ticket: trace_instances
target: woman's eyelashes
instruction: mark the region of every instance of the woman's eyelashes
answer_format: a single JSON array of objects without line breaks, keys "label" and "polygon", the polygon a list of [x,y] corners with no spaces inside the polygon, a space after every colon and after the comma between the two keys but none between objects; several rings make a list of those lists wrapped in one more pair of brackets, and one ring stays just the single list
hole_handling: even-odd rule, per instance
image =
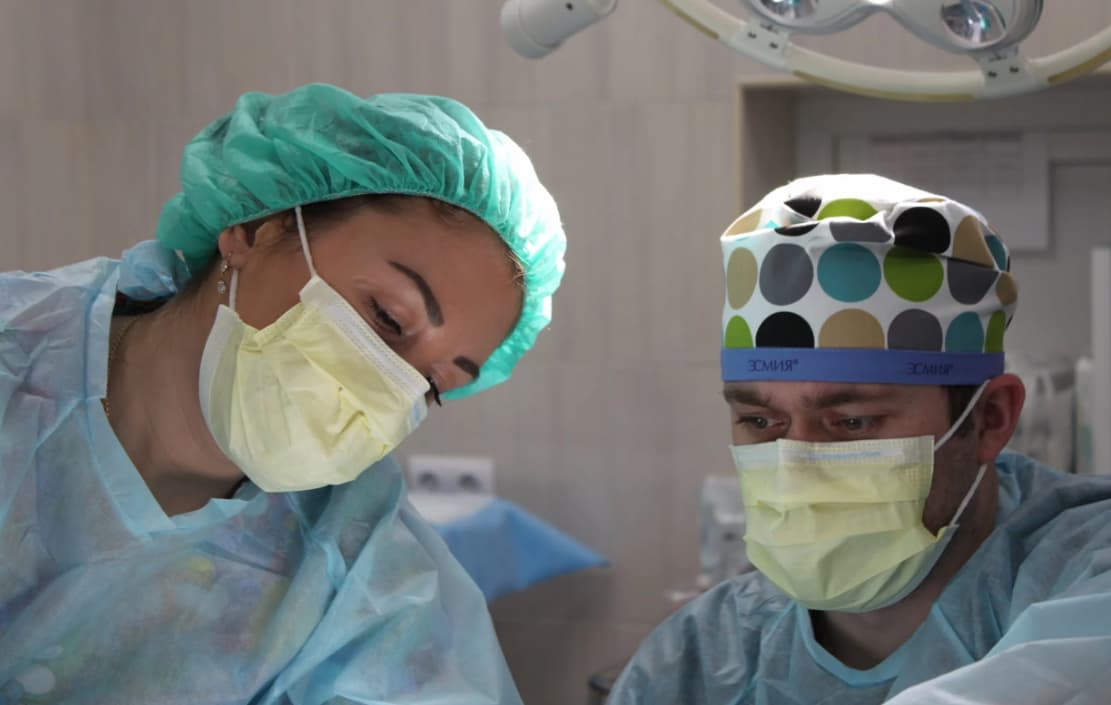
[{"label": "woman's eyelashes", "polygon": [[392,333],[398,336],[402,336],[404,331],[400,323],[373,298],[371,298],[370,303],[375,319],[378,323]]},{"label": "woman's eyelashes", "polygon": [[442,407],[442,403],[439,388],[433,379],[430,376],[426,378],[430,386],[428,394],[431,400],[438,406]]},{"label": "woman's eyelashes", "polygon": [[[405,332],[403,325],[383,306],[372,296],[369,301],[374,320],[377,326],[398,338],[404,338]],[[425,376],[430,389],[426,395],[427,401],[442,407],[441,391],[439,386],[430,374]],[[391,343],[391,348],[399,343]]]}]

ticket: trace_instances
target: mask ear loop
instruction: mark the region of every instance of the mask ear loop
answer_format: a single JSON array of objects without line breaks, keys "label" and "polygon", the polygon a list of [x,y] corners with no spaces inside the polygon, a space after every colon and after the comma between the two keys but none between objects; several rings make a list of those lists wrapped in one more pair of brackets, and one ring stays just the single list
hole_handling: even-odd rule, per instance
[{"label": "mask ear loop", "polygon": [[[952,426],[934,446],[934,452],[951,438],[968,417],[986,388],[990,380],[985,380],[978,388],[962,413]],[[986,462],[980,466],[973,483],[955,512],[949,526],[956,527],[960,518],[975,494],[986,472],[988,465]]]},{"label": "mask ear loop", "polygon": [[961,414],[956,421],[939,440],[935,442],[933,449],[935,452],[949,440],[961,426],[970,414],[981,396],[990,380],[985,380],[977,389],[973,396]]},{"label": "mask ear loop", "polygon": [[302,250],[312,278],[318,276],[316,271],[311,253],[308,245],[306,229],[304,224],[301,206],[297,205],[294,209],[298,232]]},{"label": "mask ear loop", "polygon": [[980,466],[976,477],[969,490],[954,514],[953,518],[949,525],[955,527],[958,523],[961,516],[975,494],[981,481],[985,475],[988,464],[986,463]]},{"label": "mask ear loop", "polygon": [[[298,233],[302,251],[307,263],[311,276],[317,276],[313,260],[308,245],[307,236],[300,205],[297,205],[294,209],[298,229]],[[234,313],[236,310],[237,293],[239,270],[233,268],[230,281],[229,294],[229,307]]]}]

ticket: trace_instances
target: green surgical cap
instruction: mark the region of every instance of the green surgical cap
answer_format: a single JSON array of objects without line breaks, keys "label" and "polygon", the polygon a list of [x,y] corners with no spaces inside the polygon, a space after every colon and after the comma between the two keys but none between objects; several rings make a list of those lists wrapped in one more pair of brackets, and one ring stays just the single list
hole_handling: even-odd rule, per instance
[{"label": "green surgical cap", "polygon": [[200,271],[216,253],[218,236],[227,227],[281,212],[298,205],[367,194],[397,194],[432,197],[469,211],[495,229],[524,267],[524,296],[523,310],[514,329],[485,363],[477,380],[444,396],[457,399],[503,382],[551,318],[551,298],[563,276],[566,241],[556,204],[535,173],[529,158],[507,135],[488,129],[466,106],[448,98],[410,94],[380,94],[364,99],[331,85],[312,84],[278,96],[252,92],[239,98],[232,112],[207,126],[184,150],[180,172],[182,191],[165,203],[157,228],[157,239],[163,246],[181,253],[192,273]]}]

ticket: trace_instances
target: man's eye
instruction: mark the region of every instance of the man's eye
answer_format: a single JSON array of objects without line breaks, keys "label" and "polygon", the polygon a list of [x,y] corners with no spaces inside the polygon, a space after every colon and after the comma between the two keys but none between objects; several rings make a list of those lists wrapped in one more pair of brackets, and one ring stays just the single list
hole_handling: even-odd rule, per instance
[{"label": "man's eye", "polygon": [[765,430],[769,427],[770,423],[766,417],[754,416],[740,416],[737,421],[737,425],[747,426],[757,430]]},{"label": "man's eye", "polygon": [[843,428],[850,431],[860,431],[869,427],[871,423],[871,419],[868,417],[849,417],[838,421],[839,425]]}]

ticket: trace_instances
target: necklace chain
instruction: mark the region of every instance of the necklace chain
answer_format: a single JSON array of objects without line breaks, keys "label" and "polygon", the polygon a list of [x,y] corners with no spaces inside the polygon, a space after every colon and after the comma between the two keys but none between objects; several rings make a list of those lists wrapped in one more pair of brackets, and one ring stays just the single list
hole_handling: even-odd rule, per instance
[{"label": "necklace chain", "polygon": [[111,343],[108,354],[105,396],[101,401],[107,418],[111,420],[111,415],[108,386],[111,376],[113,363],[116,361],[118,351],[131,328],[140,316],[134,316],[121,325],[119,332],[115,340]]}]

